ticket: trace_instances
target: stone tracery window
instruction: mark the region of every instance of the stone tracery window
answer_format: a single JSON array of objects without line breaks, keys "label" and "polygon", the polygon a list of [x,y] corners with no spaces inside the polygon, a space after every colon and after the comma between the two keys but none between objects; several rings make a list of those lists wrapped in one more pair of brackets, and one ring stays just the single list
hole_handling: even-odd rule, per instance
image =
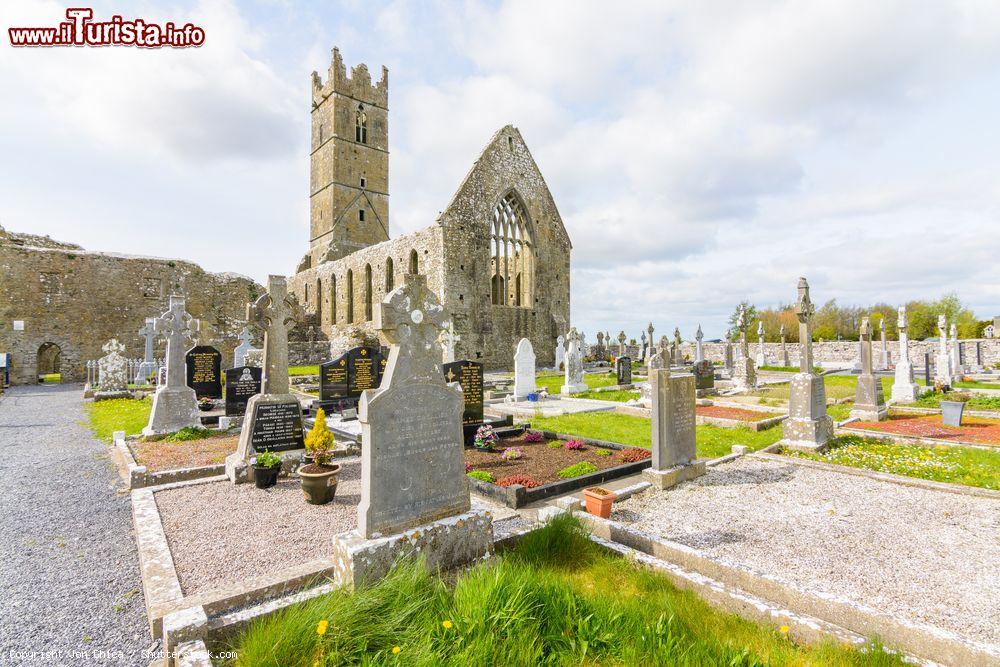
[{"label": "stone tracery window", "polygon": [[535,248],[534,229],[521,200],[514,191],[509,191],[494,209],[491,224],[491,304],[519,307],[530,307],[533,302],[533,281],[535,258]]},{"label": "stone tracery window", "polygon": [[385,269],[385,293],[388,294],[394,289],[394,264],[392,258],[388,257],[386,260]]},{"label": "stone tracery window", "polygon": [[373,278],[372,269],[370,264],[366,264],[365,269],[365,307],[365,320],[370,322],[373,318]]},{"label": "stone tracery window", "polygon": [[356,140],[358,143],[367,144],[367,115],[362,104],[359,104],[356,114]]},{"label": "stone tracery window", "polygon": [[350,324],[354,322],[354,291],[353,270],[349,269],[347,272],[347,282],[346,286],[347,292],[347,311],[346,313],[347,323]]}]

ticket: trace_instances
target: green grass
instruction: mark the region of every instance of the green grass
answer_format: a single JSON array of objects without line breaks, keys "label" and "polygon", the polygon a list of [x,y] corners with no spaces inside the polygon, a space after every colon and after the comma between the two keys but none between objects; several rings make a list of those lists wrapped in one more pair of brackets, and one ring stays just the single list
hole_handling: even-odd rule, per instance
[{"label": "green grass", "polygon": [[290,377],[296,376],[315,375],[319,374],[319,365],[301,365],[299,366],[289,366],[288,373]]},{"label": "green grass", "polygon": [[[651,435],[651,419],[619,414],[602,412],[570,414],[557,417],[534,417],[530,422],[533,428],[650,449]],[[716,458],[730,453],[733,444],[745,445],[755,451],[778,441],[781,437],[780,425],[756,433],[745,427],[735,428],[725,428],[712,425],[696,426],[697,453],[699,457]]]},{"label": "green grass", "polygon": [[[972,381],[961,381],[954,383],[954,388],[963,389],[985,389],[1000,390],[1000,382]],[[921,386],[926,386],[926,381],[921,377],[915,378],[915,383]]]},{"label": "green grass", "polygon": [[851,410],[853,406],[851,403],[844,403],[840,404],[832,405],[827,406],[827,413],[832,419],[839,422],[848,419]]},{"label": "green grass", "polygon": [[573,518],[565,515],[524,538],[515,549],[460,573],[451,583],[442,580],[418,564],[402,564],[372,586],[362,586],[353,592],[339,590],[256,621],[224,647],[237,655],[228,665],[263,667],[308,667],[312,665],[417,665],[438,666],[632,665],[831,666],[902,665],[901,660],[872,643],[868,652],[829,643],[816,646],[797,646],[779,631],[714,609],[691,592],[677,590],[665,576],[640,568],[627,559],[603,551],[590,541]]},{"label": "green grass", "polygon": [[162,440],[168,442],[183,442],[203,439],[219,433],[211,429],[196,427],[185,427],[178,431],[167,435],[146,437],[142,439],[150,441]]},{"label": "green grass", "polygon": [[46,384],[50,384],[61,383],[61,373],[52,373],[50,374],[45,374],[40,376],[41,381]]},{"label": "green grass", "polygon": [[[852,397],[856,394],[857,376],[831,376],[824,376],[824,383],[827,400],[839,400]],[[769,400],[775,400],[788,401],[790,394],[790,384],[781,384],[755,390],[748,395],[760,396]],[[893,377],[882,377],[883,391],[888,396],[891,391],[891,387],[894,381]]]},{"label": "green grass", "polygon": [[[1000,396],[991,396],[971,394],[965,394],[972,397],[966,403],[967,409],[974,410],[979,410],[996,411],[1000,410]],[[955,393],[950,394],[934,391],[925,394],[918,398],[916,402],[904,404],[906,405],[929,408],[940,408],[940,402],[943,400],[955,400]]]},{"label": "green grass", "polygon": [[124,398],[90,402],[85,406],[88,414],[91,429],[97,438],[111,442],[114,431],[123,430],[129,435],[138,434],[148,424],[152,403],[150,398],[138,399]]},{"label": "green grass", "polygon": [[[603,387],[613,386],[617,384],[617,376],[613,373],[588,373],[583,376],[584,383],[591,389]],[[536,384],[539,389],[546,388],[550,394],[558,394],[564,382],[564,374],[554,375],[547,374],[538,374],[536,377]]]},{"label": "green grass", "polygon": [[932,448],[912,445],[905,445],[852,435],[833,438],[830,450],[820,454],[788,451],[783,453],[791,456],[942,482],[1000,490],[1000,452],[963,447],[938,445]]},{"label": "green grass", "polygon": [[563,479],[569,479],[593,473],[598,471],[598,467],[594,464],[588,461],[580,461],[580,462],[573,464],[562,469],[557,472],[558,476]]},{"label": "green grass", "polygon": [[[801,370],[799,366],[779,366],[765,365],[757,368],[757,370],[784,372],[797,373]],[[822,372],[822,368],[814,365],[813,372],[818,374]]]},{"label": "green grass", "polygon": [[572,398],[577,398],[618,402],[626,402],[640,398],[640,392],[621,390],[597,392],[590,391],[572,395]]}]

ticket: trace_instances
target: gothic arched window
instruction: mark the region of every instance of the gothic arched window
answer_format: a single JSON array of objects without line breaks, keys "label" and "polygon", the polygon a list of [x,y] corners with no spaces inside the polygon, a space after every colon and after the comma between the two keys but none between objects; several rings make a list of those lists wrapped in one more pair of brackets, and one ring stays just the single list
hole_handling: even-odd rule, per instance
[{"label": "gothic arched window", "polygon": [[336,287],[337,283],[335,274],[331,276],[330,300],[331,324],[337,324],[337,291]]},{"label": "gothic arched window", "polygon": [[363,105],[359,103],[356,115],[356,140],[358,143],[367,144],[367,115]]},{"label": "gothic arched window", "polygon": [[385,272],[385,290],[386,294],[390,293],[394,288],[394,264],[392,258],[390,257],[386,259]]},{"label": "gothic arched window", "polygon": [[365,301],[365,321],[371,321],[373,316],[372,302],[373,300],[373,288],[372,269],[370,264],[366,264],[365,269],[365,293],[364,297]]},{"label": "gothic arched window", "polygon": [[410,253],[409,266],[409,274],[415,274],[419,273],[419,256],[416,250],[412,249]]},{"label": "gothic arched window", "polygon": [[515,192],[511,190],[494,209],[491,224],[491,300],[494,305],[506,305],[518,307],[530,307],[533,303],[533,282],[535,258],[535,244],[533,227],[522,202]]},{"label": "gothic arched window", "polygon": [[347,321],[349,324],[354,322],[354,294],[353,271],[349,269],[347,273]]}]

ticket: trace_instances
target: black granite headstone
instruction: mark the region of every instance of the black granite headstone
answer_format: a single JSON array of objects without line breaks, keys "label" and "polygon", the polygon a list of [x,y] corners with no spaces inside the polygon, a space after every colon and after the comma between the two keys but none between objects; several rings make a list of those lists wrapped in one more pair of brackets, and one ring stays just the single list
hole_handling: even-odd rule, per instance
[{"label": "black granite headstone", "polygon": [[226,385],[225,390],[225,415],[230,416],[241,416],[245,414],[247,403],[253,395],[260,393],[262,384],[262,369],[258,367],[250,367],[245,366],[225,370]]},{"label": "black granite headstone", "polygon": [[327,412],[335,411],[339,412],[356,406],[363,390],[379,387],[388,357],[379,348],[369,347],[357,347],[349,350],[339,357],[320,366],[320,400],[314,403],[314,407],[321,407]]},{"label": "black granite headstone", "polygon": [[466,444],[471,444],[479,427],[484,423],[484,375],[482,363],[469,360],[459,360],[441,365],[446,382],[459,382],[463,395],[463,431]]},{"label": "black granite headstone", "polygon": [[256,407],[256,416],[252,428],[250,443],[254,451],[261,452],[266,450],[275,451],[285,451],[304,448],[304,439],[302,422],[301,409],[296,401],[272,404],[264,403],[258,403]]},{"label": "black granite headstone", "polygon": [[626,356],[622,356],[617,359],[616,364],[616,377],[618,385],[628,385],[632,383],[632,362],[630,357]]},{"label": "black granite headstone", "polygon": [[695,379],[695,384],[696,390],[705,390],[714,388],[714,367],[711,361],[704,360],[693,364],[692,368]]},{"label": "black granite headstone", "polygon": [[205,345],[199,345],[188,350],[185,356],[186,372],[186,384],[193,389],[198,397],[218,398],[222,397],[221,353],[214,347]]},{"label": "black granite headstone", "polygon": [[934,385],[932,381],[931,355],[929,352],[925,352],[924,356],[925,358],[925,386],[929,387],[933,387]]}]

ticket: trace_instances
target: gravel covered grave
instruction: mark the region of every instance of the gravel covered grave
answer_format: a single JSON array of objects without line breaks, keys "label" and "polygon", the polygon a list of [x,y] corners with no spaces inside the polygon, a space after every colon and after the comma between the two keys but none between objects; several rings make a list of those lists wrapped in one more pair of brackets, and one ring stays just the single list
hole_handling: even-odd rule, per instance
[{"label": "gravel covered grave", "polygon": [[628,522],[632,527],[697,549],[726,562],[750,567],[804,588],[841,596],[899,617],[944,628],[977,641],[1000,645],[1000,542],[1000,501],[909,487],[841,473],[745,457],[734,462],[710,469],[705,476],[667,491],[641,493],[616,505],[612,519]]},{"label": "gravel covered grave", "polygon": [[139,441],[129,444],[137,463],[146,466],[149,471],[156,471],[224,464],[226,456],[233,453],[237,448],[239,438],[238,434],[222,434],[190,441],[172,442],[163,439],[152,441]]},{"label": "gravel covered grave", "polygon": [[155,498],[184,595],[238,583],[248,578],[267,574],[330,555],[332,537],[357,526],[357,506],[360,501],[360,459],[343,460],[335,499],[329,504],[316,506],[306,503],[297,477],[282,478],[276,486],[265,490],[258,489],[251,483],[235,485],[228,481],[191,485],[155,492]]}]

